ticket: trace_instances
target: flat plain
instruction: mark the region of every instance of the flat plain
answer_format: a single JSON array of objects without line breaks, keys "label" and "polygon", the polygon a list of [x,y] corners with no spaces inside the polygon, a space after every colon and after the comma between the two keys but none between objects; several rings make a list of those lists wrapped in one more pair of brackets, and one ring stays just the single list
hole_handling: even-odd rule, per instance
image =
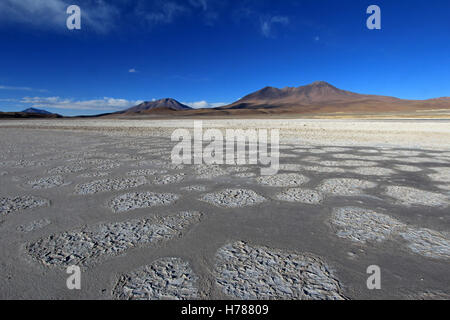
[{"label": "flat plain", "polygon": [[[173,146],[170,136],[175,128],[193,128],[193,120],[105,120],[57,119],[51,120],[5,120],[0,123],[0,299],[450,299],[450,120],[303,120],[287,119],[203,120],[204,128],[255,128],[280,130],[280,170],[275,176],[260,176],[259,165],[228,166],[224,165],[173,165],[170,156]],[[81,290],[68,290],[66,267],[77,264],[82,270]],[[367,289],[367,267],[377,265],[381,270],[381,290]]]}]

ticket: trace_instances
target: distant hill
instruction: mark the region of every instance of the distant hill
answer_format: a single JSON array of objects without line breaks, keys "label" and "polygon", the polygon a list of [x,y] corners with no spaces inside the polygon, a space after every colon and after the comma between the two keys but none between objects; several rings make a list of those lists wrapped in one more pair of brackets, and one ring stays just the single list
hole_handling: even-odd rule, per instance
[{"label": "distant hill", "polygon": [[115,114],[125,114],[127,115],[136,114],[159,113],[188,110],[191,110],[192,108],[186,105],[182,104],[174,99],[168,98],[163,99],[144,102],[138,105],[117,113]]},{"label": "distant hill", "polygon": [[45,119],[62,118],[62,116],[58,114],[51,114],[53,113],[47,114],[36,113],[16,112],[1,112],[0,110],[0,119]]},{"label": "distant hill", "polygon": [[62,116],[58,114],[47,112],[49,111],[33,108],[29,108],[19,112],[1,112],[0,110],[0,119],[45,119],[58,118],[62,118]]},{"label": "distant hill", "polygon": [[38,114],[47,115],[51,115],[52,113],[45,110],[34,108],[29,108],[22,111],[22,113]]}]

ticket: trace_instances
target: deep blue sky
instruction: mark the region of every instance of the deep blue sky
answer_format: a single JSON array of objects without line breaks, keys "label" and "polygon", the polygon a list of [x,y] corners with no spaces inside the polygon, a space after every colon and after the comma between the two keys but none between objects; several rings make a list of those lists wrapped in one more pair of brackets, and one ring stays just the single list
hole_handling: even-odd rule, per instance
[{"label": "deep blue sky", "polygon": [[[232,102],[249,93],[268,85],[277,87],[298,86],[322,79],[340,88],[357,92],[396,96],[401,98],[424,99],[450,95],[450,2],[446,0],[425,1],[411,0],[368,1],[350,0],[238,0],[99,1],[95,0],[0,0],[0,111],[20,110],[33,106],[68,115],[106,112],[128,107],[139,101],[171,97],[183,102],[203,106]],[[78,4],[82,11],[82,30],[69,31],[66,27],[66,8],[71,4]],[[366,8],[373,3],[381,7],[382,30],[367,30],[366,25]]]}]

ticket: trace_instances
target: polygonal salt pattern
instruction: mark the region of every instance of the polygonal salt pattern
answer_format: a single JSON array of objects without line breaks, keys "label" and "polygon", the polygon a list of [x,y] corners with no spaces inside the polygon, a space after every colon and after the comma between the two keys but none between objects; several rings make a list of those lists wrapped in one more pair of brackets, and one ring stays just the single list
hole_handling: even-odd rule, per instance
[{"label": "polygonal salt pattern", "polygon": [[408,227],[404,232],[400,232],[399,235],[409,242],[408,248],[412,251],[418,254],[428,257],[436,259],[450,259],[450,233],[443,233],[436,231],[424,228],[417,228],[419,229]]},{"label": "polygonal salt pattern", "polygon": [[24,196],[6,197],[0,198],[0,215],[6,215],[10,213],[27,209],[31,209],[50,205],[50,201],[39,197],[31,196]]},{"label": "polygonal salt pattern", "polygon": [[175,202],[179,197],[178,195],[170,193],[139,192],[133,193],[127,193],[114,198],[109,204],[114,212],[122,212],[129,211],[137,209],[146,208],[157,206],[169,205]]},{"label": "polygonal salt pattern", "polygon": [[167,173],[167,170],[146,169],[145,169],[142,169],[138,170],[134,170],[127,173],[128,176],[151,176],[159,174],[163,174]]},{"label": "polygonal salt pattern", "polygon": [[333,228],[338,236],[354,242],[364,243],[369,242],[381,242],[396,237],[400,237],[406,241],[406,247],[412,252],[429,258],[438,259],[450,259],[450,233],[446,232],[439,232],[434,230],[407,225],[385,214],[380,213],[367,209],[355,207],[345,207],[334,210],[330,221]]},{"label": "polygonal salt pattern", "polygon": [[342,238],[346,238],[352,241],[361,243],[377,241],[375,242],[381,242],[392,236],[406,225],[384,214],[378,213],[372,210],[354,207],[345,207],[336,209],[332,213],[331,223],[336,230],[337,235]]},{"label": "polygonal salt pattern", "polygon": [[228,173],[224,168],[223,166],[215,165],[198,165],[194,167],[194,169],[196,173],[196,178],[201,179],[210,179],[221,176],[227,175]]},{"label": "polygonal salt pattern", "polygon": [[300,188],[289,188],[279,193],[275,196],[278,200],[290,202],[296,202],[308,204],[319,204],[323,201],[324,197],[321,193],[315,190]]},{"label": "polygonal salt pattern", "polygon": [[44,265],[49,266],[90,265],[108,257],[120,255],[130,248],[154,245],[181,235],[184,230],[199,222],[201,217],[201,213],[194,211],[189,211],[161,218],[143,219],[136,219],[120,222],[106,223],[93,226],[87,226],[78,230],[65,232],[40,239],[26,245],[26,250],[30,256]]},{"label": "polygonal salt pattern", "polygon": [[403,165],[397,164],[391,167],[395,168],[394,169],[407,172],[418,172],[422,171],[422,169],[418,167],[410,165]]},{"label": "polygonal salt pattern", "polygon": [[217,286],[228,296],[239,299],[253,300],[274,299],[328,300],[341,300],[345,299],[339,282],[331,268],[318,257],[308,254],[302,254],[246,244],[240,241],[225,245],[216,252],[215,273]]},{"label": "polygonal salt pattern", "polygon": [[395,199],[398,204],[405,206],[412,206],[419,205],[423,206],[440,207],[447,207],[450,203],[450,198],[444,194],[422,190],[410,187],[398,186],[388,186],[385,191],[386,195]]},{"label": "polygonal salt pattern", "polygon": [[348,178],[336,178],[334,179],[328,179],[323,182],[319,185],[317,189],[322,192],[334,195],[343,196],[350,196],[363,194],[365,189],[375,188],[378,185],[374,182],[364,180]]},{"label": "polygonal salt pattern", "polygon": [[181,173],[180,174],[176,174],[168,175],[158,176],[153,180],[153,184],[162,185],[169,184],[173,184],[178,183],[184,180],[186,175],[187,174]]},{"label": "polygonal salt pattern", "polygon": [[359,167],[363,167],[365,166],[370,167],[375,166],[379,163],[371,161],[351,160],[343,160],[337,161],[323,160],[325,161],[320,161],[317,163],[321,166],[336,167],[334,166],[341,167],[339,166]]},{"label": "polygonal salt pattern", "polygon": [[109,175],[112,173],[108,172],[97,171],[93,172],[89,172],[81,174],[79,177],[84,178],[91,178],[104,177]]},{"label": "polygonal salt pattern", "polygon": [[41,178],[39,178],[35,180],[30,181],[27,183],[31,188],[36,189],[47,189],[57,187],[64,185],[64,180],[62,176],[58,175],[57,176],[53,176]]},{"label": "polygonal salt pattern", "polygon": [[450,182],[450,167],[442,167],[440,168],[432,168],[432,170],[436,172],[428,175],[431,180],[439,182]]},{"label": "polygonal salt pattern", "polygon": [[52,175],[59,175],[64,174],[75,173],[83,171],[86,169],[85,167],[78,163],[74,163],[74,164],[63,166],[56,167],[48,170],[47,172]]},{"label": "polygonal salt pattern", "polygon": [[134,177],[130,178],[124,178],[108,179],[98,180],[82,184],[76,186],[75,193],[82,195],[87,195],[102,192],[112,191],[116,191],[134,188],[145,184],[148,182],[145,177]]},{"label": "polygonal salt pattern", "polygon": [[197,278],[190,266],[188,262],[178,258],[168,257],[170,258],[162,258],[157,260],[151,264],[121,276],[113,290],[113,297],[122,300],[188,300],[197,299],[199,295],[196,285]]},{"label": "polygonal salt pattern", "polygon": [[182,187],[181,190],[185,191],[196,192],[203,192],[208,190],[208,188],[204,185],[189,185],[191,186]]},{"label": "polygonal salt pattern", "polygon": [[260,184],[273,187],[293,187],[302,185],[308,182],[309,178],[303,175],[295,173],[280,173],[282,174],[277,174],[269,176],[261,176],[255,179]]},{"label": "polygonal salt pattern", "polygon": [[244,189],[236,189],[227,189],[219,192],[206,194],[201,199],[201,200],[220,207],[231,208],[236,208],[256,205],[266,201],[267,199],[252,190]]},{"label": "polygonal salt pattern", "polygon": [[352,170],[351,172],[362,175],[382,176],[389,176],[396,173],[395,171],[388,168],[376,167],[360,167],[362,168],[357,168]]},{"label": "polygonal salt pattern", "polygon": [[41,220],[36,220],[31,222],[31,223],[25,225],[21,225],[17,227],[17,231],[25,233],[27,233],[41,229],[50,224],[51,224],[51,221],[48,219],[39,219]]}]

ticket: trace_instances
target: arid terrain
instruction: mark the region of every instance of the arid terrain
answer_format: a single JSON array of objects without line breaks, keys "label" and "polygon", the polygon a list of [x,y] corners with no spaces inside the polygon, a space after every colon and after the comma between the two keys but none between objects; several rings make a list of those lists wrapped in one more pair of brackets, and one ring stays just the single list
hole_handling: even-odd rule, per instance
[{"label": "arid terrain", "polygon": [[[260,176],[259,165],[175,165],[170,156],[175,143],[170,140],[171,133],[178,128],[193,129],[193,120],[52,119],[48,120],[1,120],[0,128],[0,299],[383,299],[450,299],[450,120],[374,120],[228,119],[203,121],[204,128],[255,128],[280,130],[280,171],[274,176]],[[82,270],[81,290],[68,290],[66,267],[77,264]],[[372,265],[379,266],[381,271],[381,290],[368,290],[366,269]]]}]

